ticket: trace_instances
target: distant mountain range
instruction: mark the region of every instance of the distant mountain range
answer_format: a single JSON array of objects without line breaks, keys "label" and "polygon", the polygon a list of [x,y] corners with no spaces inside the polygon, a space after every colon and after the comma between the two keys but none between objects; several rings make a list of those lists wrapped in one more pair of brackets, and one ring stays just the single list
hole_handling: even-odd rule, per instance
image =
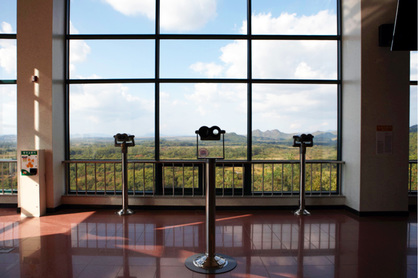
[{"label": "distant mountain range", "polygon": [[[283,143],[292,141],[295,133],[285,133],[278,130],[277,129],[264,131],[258,129],[253,131],[253,139],[254,141],[270,143],[277,142]],[[318,131],[311,134],[314,135],[314,143],[324,143],[322,144],[331,143],[337,140],[337,131]],[[87,142],[91,142],[97,140],[102,141],[113,140],[113,136],[106,136],[102,134],[96,136],[92,135],[79,135],[71,137],[76,140],[84,140]],[[226,142],[243,143],[247,141],[246,136],[237,134],[232,132],[226,134],[225,139]],[[0,135],[0,143],[17,143],[17,135]],[[163,140],[176,140],[180,141],[187,140],[191,140],[195,136],[172,136],[168,137],[162,137]],[[410,133],[417,133],[418,125],[414,125],[409,128]],[[151,138],[144,138],[138,137],[134,139],[141,140],[148,140]]]},{"label": "distant mountain range", "polygon": [[0,143],[16,143],[17,141],[17,136],[15,135],[0,135]]}]

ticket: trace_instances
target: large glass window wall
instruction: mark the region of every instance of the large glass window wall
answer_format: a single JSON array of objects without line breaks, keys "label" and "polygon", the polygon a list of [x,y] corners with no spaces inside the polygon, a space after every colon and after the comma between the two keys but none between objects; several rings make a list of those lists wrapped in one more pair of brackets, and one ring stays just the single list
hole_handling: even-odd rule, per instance
[{"label": "large glass window wall", "polygon": [[[67,159],[117,159],[120,151],[113,146],[113,135],[117,133],[134,133],[137,145],[129,154],[130,159],[156,160],[196,160],[195,143],[195,131],[202,125],[217,125],[226,131],[225,140],[226,160],[252,161],[257,160],[297,160],[297,150],[291,146],[293,134],[312,133],[317,143],[308,153],[308,160],[340,160],[340,133],[341,69],[340,0],[319,0],[275,1],[260,0],[116,1],[68,0],[67,26],[68,58],[67,94],[68,98],[68,132]],[[157,166],[155,173],[156,185],[162,175]],[[245,168],[247,183],[251,181],[250,168]]]},{"label": "large glass window wall", "polygon": [[[17,125],[16,78],[17,74],[16,67],[16,10],[16,0],[1,0],[0,3],[1,8],[0,11],[0,160],[5,160],[16,159],[16,143]],[[0,169],[0,175],[2,175],[4,169]]]}]

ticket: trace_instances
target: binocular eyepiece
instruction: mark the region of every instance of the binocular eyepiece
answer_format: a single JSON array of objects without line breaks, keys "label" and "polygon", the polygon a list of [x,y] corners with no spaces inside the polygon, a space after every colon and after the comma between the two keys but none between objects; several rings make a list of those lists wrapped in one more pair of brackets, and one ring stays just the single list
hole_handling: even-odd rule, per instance
[{"label": "binocular eyepiece", "polygon": [[114,136],[115,142],[115,146],[121,146],[124,142],[126,145],[127,146],[135,146],[134,137],[136,136],[132,135],[129,135],[125,133],[119,133],[115,135]]},{"label": "binocular eyepiece", "polygon": [[302,145],[303,144],[307,147],[312,147],[313,145],[313,140],[314,136],[311,134],[300,134],[302,135],[297,135],[293,136],[293,147],[298,147]]},{"label": "binocular eyepiece", "polygon": [[225,134],[225,130],[221,130],[218,126],[214,126],[210,127],[210,128],[206,126],[203,126],[198,129],[200,130],[196,130],[195,133],[199,135],[201,140],[220,140],[221,138],[221,134]]}]

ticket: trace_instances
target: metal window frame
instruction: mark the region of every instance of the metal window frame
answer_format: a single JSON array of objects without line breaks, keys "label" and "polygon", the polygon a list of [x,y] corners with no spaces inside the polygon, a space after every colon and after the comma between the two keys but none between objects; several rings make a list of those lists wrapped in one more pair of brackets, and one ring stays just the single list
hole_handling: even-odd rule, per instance
[{"label": "metal window frame", "polygon": [[[65,38],[66,42],[65,67],[66,80],[65,105],[65,159],[69,161],[70,146],[69,97],[69,84],[103,84],[126,83],[146,83],[155,85],[155,160],[160,162],[160,84],[167,83],[237,83],[247,84],[247,155],[246,162],[252,162],[252,84],[337,84],[337,160],[341,160],[342,139],[342,29],[341,0],[336,0],[337,35],[252,35],[252,0],[247,0],[247,34],[168,34],[160,34],[160,0],[156,0],[155,19],[155,34],[70,34],[69,30],[70,14],[70,1],[67,0],[66,11],[66,34]],[[160,78],[160,40],[247,40],[247,77],[234,79],[204,78]],[[306,79],[252,79],[252,42],[256,40],[328,40],[337,42],[337,79],[318,80]],[[104,79],[69,79],[69,44],[71,40],[155,40],[155,73],[154,78],[126,78]],[[246,163],[244,173],[244,194],[251,194],[251,165]],[[156,167],[156,194],[164,194],[162,182],[162,167]],[[341,193],[341,185],[340,180],[337,176],[337,191]]]}]

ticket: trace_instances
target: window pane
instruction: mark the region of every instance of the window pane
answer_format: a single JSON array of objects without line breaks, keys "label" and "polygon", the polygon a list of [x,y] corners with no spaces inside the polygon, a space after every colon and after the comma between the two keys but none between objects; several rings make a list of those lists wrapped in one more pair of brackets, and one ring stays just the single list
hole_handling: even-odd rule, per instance
[{"label": "window pane", "polygon": [[337,79],[337,41],[253,41],[252,52],[253,61],[252,68],[254,78],[268,78],[291,79]]},{"label": "window pane", "polygon": [[70,34],[148,34],[155,33],[155,0],[141,1],[129,1],[107,0],[102,1],[90,0],[70,0],[71,10],[70,16],[71,26]]},{"label": "window pane", "polygon": [[290,1],[286,0],[258,0],[252,2],[252,34],[265,34],[318,35],[337,35],[336,0],[294,0]]},{"label": "window pane", "polygon": [[155,43],[151,40],[132,41],[128,40],[70,40],[70,78],[149,78],[154,77],[155,69]]},{"label": "window pane", "polygon": [[161,123],[160,128],[161,140],[160,153],[162,159],[196,159],[196,138],[195,131],[202,126],[217,126],[226,131],[225,138],[225,159],[246,159],[246,127],[247,121],[246,108],[247,104],[246,97],[247,85],[235,84],[161,84],[160,92],[161,108]]},{"label": "window pane", "polygon": [[246,27],[246,10],[247,6],[245,0],[204,0],[200,1],[192,0],[181,1],[165,0],[161,0],[161,33],[178,33],[215,34],[233,34],[242,33],[241,27]]},{"label": "window pane", "polygon": [[17,8],[17,4],[16,0],[0,0],[0,34],[3,33],[12,34],[16,34],[16,22]]},{"label": "window pane", "polygon": [[161,42],[161,77],[170,78],[186,78],[246,78],[246,41],[200,40],[196,41],[190,40],[167,40]]},{"label": "window pane", "polygon": [[409,159],[412,160],[417,160],[417,132],[418,112],[418,107],[417,109],[418,99],[417,97],[418,93],[418,86],[410,86],[410,144]]},{"label": "window pane", "polygon": [[83,85],[70,85],[70,159],[110,159],[120,158],[120,148],[118,149],[113,146],[114,135],[118,133],[125,133],[135,135],[135,139],[136,147],[130,148],[128,153],[129,158],[140,159],[154,159],[154,114],[155,116],[154,88],[154,84],[87,84]]},{"label": "window pane", "polygon": [[17,116],[16,85],[0,85],[0,159],[16,159],[16,147],[17,142],[16,138],[17,130]]},{"label": "window pane", "polygon": [[418,51],[411,51],[410,54],[410,80],[413,81],[417,81],[418,79]]},{"label": "window pane", "polygon": [[298,159],[299,150],[292,147],[293,139],[294,134],[310,133],[314,135],[314,147],[307,150],[307,159],[337,159],[337,154],[336,150],[337,144],[337,85],[253,85],[253,113],[252,117],[253,123],[253,159]]},{"label": "window pane", "polygon": [[16,79],[16,40],[14,39],[0,39],[0,79]]}]

